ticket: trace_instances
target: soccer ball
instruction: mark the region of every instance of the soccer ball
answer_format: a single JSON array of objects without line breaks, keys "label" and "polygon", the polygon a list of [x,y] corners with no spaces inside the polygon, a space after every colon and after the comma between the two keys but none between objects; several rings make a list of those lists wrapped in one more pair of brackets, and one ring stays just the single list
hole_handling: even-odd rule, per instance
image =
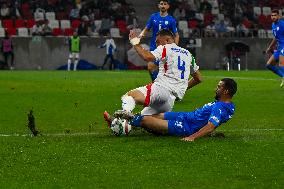
[{"label": "soccer ball", "polygon": [[111,129],[112,131],[116,136],[125,135],[127,136],[131,130],[131,126],[128,122],[128,120],[120,118],[116,118],[112,121],[111,125]]}]

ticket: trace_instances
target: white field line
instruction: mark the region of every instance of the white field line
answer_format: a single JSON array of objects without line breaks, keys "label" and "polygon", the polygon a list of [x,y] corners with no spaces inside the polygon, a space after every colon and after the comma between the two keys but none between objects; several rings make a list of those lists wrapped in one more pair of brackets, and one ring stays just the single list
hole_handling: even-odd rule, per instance
[{"label": "white field line", "polygon": [[209,78],[223,78],[228,77],[233,79],[248,80],[264,81],[278,81],[282,78],[276,79],[278,78],[271,79],[273,78],[264,78],[248,77],[238,77],[222,76],[204,76],[202,77]]},{"label": "white field line", "polygon": [[[219,132],[263,132],[280,131],[284,132],[284,127],[283,129],[281,128],[278,129],[274,128],[267,129],[265,128],[253,128],[251,129],[244,129],[236,130],[238,129],[232,130],[222,130]],[[100,133],[89,133],[85,132],[87,133],[47,133],[43,133],[42,136],[60,136],[58,137],[64,136],[62,137],[69,136],[97,136],[102,134]],[[18,133],[10,134],[1,134],[0,132],[0,137],[23,137],[32,136],[32,134],[16,134]]]}]

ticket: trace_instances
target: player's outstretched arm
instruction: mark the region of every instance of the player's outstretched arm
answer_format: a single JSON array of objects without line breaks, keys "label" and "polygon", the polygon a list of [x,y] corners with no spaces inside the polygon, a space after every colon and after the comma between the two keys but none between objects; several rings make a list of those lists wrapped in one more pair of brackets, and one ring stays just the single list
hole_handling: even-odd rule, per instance
[{"label": "player's outstretched arm", "polygon": [[186,141],[194,141],[196,139],[204,136],[207,135],[215,130],[216,127],[212,124],[214,123],[208,122],[206,126],[202,127],[200,130],[193,134],[187,137],[182,138],[181,140]]},{"label": "player's outstretched arm", "polygon": [[146,50],[139,44],[140,42],[140,38],[139,38],[137,33],[134,32],[136,31],[131,30],[129,34],[129,38],[130,42],[133,46],[135,50],[136,50],[140,57],[149,62],[151,61],[155,61],[156,58],[155,57],[151,52]]},{"label": "player's outstretched arm", "polygon": [[202,76],[199,70],[198,69],[195,73],[191,74],[192,78],[190,79],[188,83],[188,88],[186,89],[189,89],[197,85],[202,82]]}]

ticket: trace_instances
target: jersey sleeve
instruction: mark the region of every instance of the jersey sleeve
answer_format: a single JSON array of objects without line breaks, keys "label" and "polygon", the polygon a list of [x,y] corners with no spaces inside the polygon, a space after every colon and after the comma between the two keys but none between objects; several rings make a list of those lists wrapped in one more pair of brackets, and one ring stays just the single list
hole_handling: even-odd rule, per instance
[{"label": "jersey sleeve", "polygon": [[151,15],[146,24],[146,28],[150,30],[152,28],[152,24],[153,22],[152,21],[153,19],[153,15]]},{"label": "jersey sleeve", "polygon": [[221,107],[217,105],[215,105],[212,110],[212,112],[209,118],[209,122],[210,122],[216,127],[220,126],[221,124],[222,123],[228,120],[222,120],[222,114],[225,114],[226,113],[224,109]]},{"label": "jersey sleeve", "polygon": [[196,61],[193,55],[191,55],[191,65],[190,65],[192,69],[191,68],[192,72],[193,73],[194,73],[199,70],[199,66],[196,64]]},{"label": "jersey sleeve", "polygon": [[176,21],[173,17],[172,22],[171,28],[173,29],[171,29],[174,35],[175,34],[177,33],[177,26]]},{"label": "jersey sleeve", "polygon": [[159,46],[153,51],[151,51],[151,52],[155,58],[157,60],[155,61],[160,61],[162,57],[163,47],[161,44],[160,46]]}]

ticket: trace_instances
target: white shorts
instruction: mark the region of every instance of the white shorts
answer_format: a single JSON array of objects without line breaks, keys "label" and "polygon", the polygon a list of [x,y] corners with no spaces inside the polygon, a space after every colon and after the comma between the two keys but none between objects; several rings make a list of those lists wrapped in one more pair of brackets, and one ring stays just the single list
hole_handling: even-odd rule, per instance
[{"label": "white shorts", "polygon": [[69,58],[72,59],[79,59],[79,53],[75,52],[73,52],[69,54]]},{"label": "white shorts", "polygon": [[138,90],[146,97],[145,99],[144,106],[145,108],[141,111],[141,115],[152,115],[166,112],[172,110],[176,98],[170,91],[165,88],[154,83],[152,84],[151,82],[151,84],[141,87],[135,89]]}]

